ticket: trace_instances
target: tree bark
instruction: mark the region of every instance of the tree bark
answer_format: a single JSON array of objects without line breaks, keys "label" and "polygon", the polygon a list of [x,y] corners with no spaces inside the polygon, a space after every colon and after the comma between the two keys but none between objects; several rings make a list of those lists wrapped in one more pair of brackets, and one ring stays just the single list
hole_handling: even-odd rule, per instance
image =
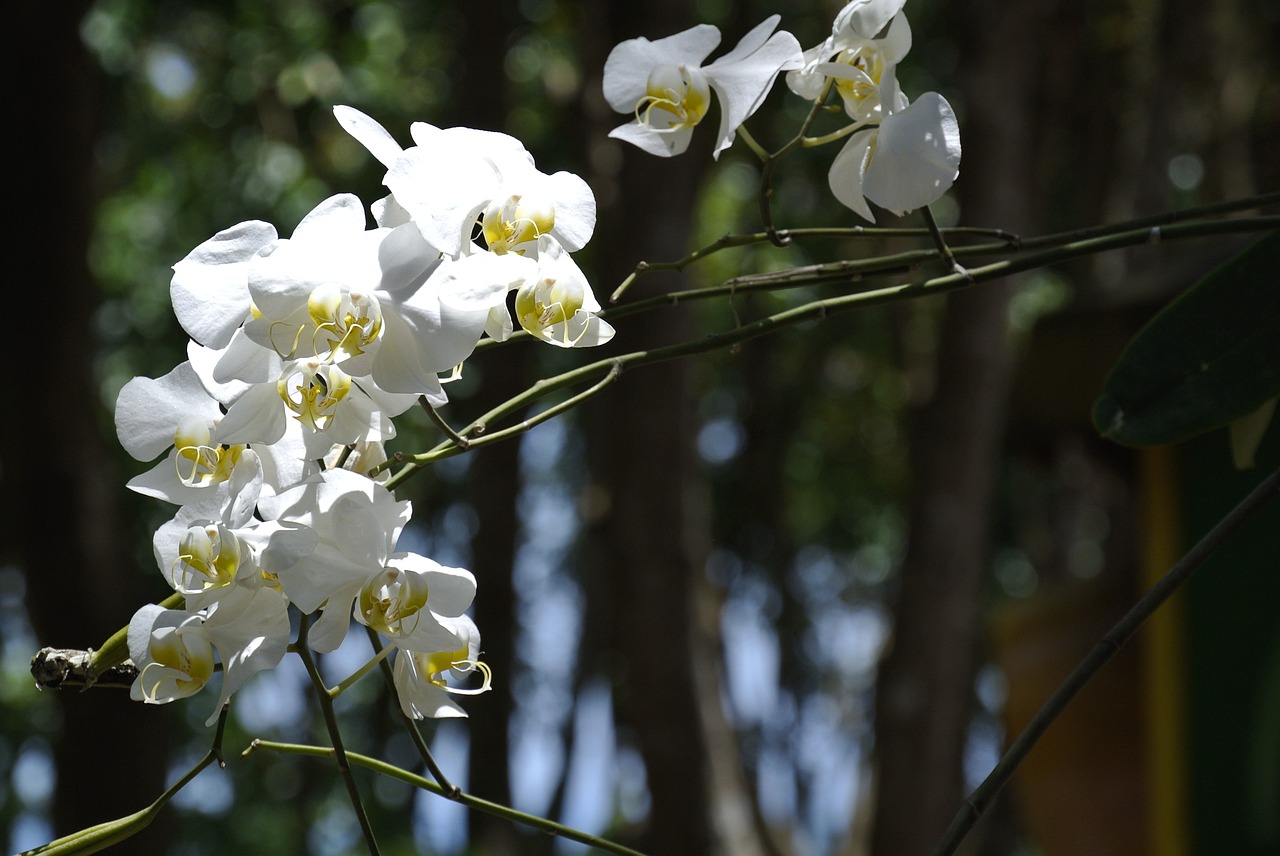
[{"label": "tree bark", "polygon": [[[875,721],[877,788],[871,851],[878,856],[931,853],[958,809],[965,790],[964,757],[973,706],[974,677],[981,660],[981,595],[987,573],[993,490],[1001,452],[1011,365],[1007,318],[1010,285],[1004,281],[948,296],[937,343],[934,393],[921,410],[911,436],[913,484],[908,520],[908,545],[901,569],[892,640],[878,676]],[[1040,65],[1034,42],[1024,35],[1040,31],[1046,3],[975,0],[957,11],[963,32],[960,68],[966,120],[962,131],[965,153],[958,189],[964,223],[1024,230],[1032,224],[1027,190],[1032,187],[1036,89]]]},{"label": "tree bark", "polygon": [[[703,566],[691,555],[691,547],[705,539],[705,515],[695,510],[700,496],[692,453],[692,410],[686,363],[676,362],[647,367],[629,374],[589,407],[593,491],[605,501],[590,534],[588,573],[605,597],[589,599],[587,608],[608,610],[590,622],[608,631],[613,655],[602,659],[613,671],[616,713],[625,733],[633,734],[644,760],[651,806],[639,846],[648,853],[700,856],[715,852],[711,819],[711,773],[707,760],[708,747],[695,664],[703,661],[695,632],[694,579]],[[600,221],[590,249],[597,258],[595,288],[603,300],[640,259],[676,258],[686,252],[697,185],[706,157],[709,129],[699,128],[693,151],[680,158],[657,158],[613,141],[603,144],[621,156],[621,170],[599,172],[591,182],[601,200]],[[642,36],[657,39],[689,27],[689,5],[667,0],[650,0],[584,10],[583,32],[595,34],[597,55],[585,58],[584,67],[600,69],[607,51],[624,39]],[[648,313],[628,319],[618,336],[626,350],[683,340],[690,334],[678,313]],[[629,117],[611,112],[600,98],[599,79],[588,81],[586,111],[599,138]],[[652,277],[637,281],[628,300],[678,286],[679,277]]]},{"label": "tree bark", "polygon": [[[26,576],[28,612],[40,645],[96,647],[123,625],[147,598],[129,537],[135,533],[122,514],[129,495],[115,463],[119,455],[103,435],[110,420],[101,405],[93,369],[96,347],[91,318],[99,296],[86,259],[95,207],[92,159],[97,126],[97,73],[80,40],[79,25],[90,3],[51,6],[31,4],[11,9],[10,39],[34,48],[31,54],[19,48],[7,54],[19,110],[12,123],[17,151],[11,153],[11,198],[18,202],[18,232],[11,245],[20,270],[12,282],[24,316],[7,326],[9,353],[22,357],[10,365],[10,392],[0,426],[0,519],[4,558],[17,564]],[[137,811],[161,794],[166,767],[165,730],[153,724],[167,714],[131,701],[126,692],[110,690],[56,693],[58,727],[50,731],[57,777],[51,816],[57,835]],[[164,853],[166,818],[129,843],[130,853]]]},{"label": "tree bark", "polygon": [[[507,442],[473,452],[467,483],[467,498],[479,522],[471,543],[473,571],[479,586],[472,614],[482,634],[484,659],[495,675],[494,691],[479,698],[469,708],[469,790],[486,799],[510,805],[510,722],[515,703],[512,693],[517,666],[515,643],[518,622],[513,570],[518,534],[516,503],[519,486],[519,442]],[[458,123],[486,130],[506,131],[508,78],[504,65],[512,31],[521,18],[514,0],[477,0],[468,9],[460,53],[465,59],[465,73],[458,78]],[[522,391],[529,377],[524,362],[510,360],[512,354],[499,352],[486,361],[476,360],[485,378],[479,395],[464,405],[475,413],[483,412]],[[467,814],[471,847],[495,856],[520,852],[520,837],[512,823],[478,812]]]}]

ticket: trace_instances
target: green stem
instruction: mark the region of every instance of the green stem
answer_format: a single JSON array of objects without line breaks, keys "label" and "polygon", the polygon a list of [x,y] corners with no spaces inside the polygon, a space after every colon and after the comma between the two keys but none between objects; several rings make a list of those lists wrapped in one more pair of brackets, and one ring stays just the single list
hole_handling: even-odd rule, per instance
[{"label": "green stem", "polygon": [[[547,394],[552,388],[542,386],[543,381],[537,382],[525,392],[490,411],[470,425],[464,432],[484,435],[470,441],[468,448],[477,448],[499,442],[524,433],[536,426],[574,407],[597,394],[617,379],[622,370],[622,364],[615,360],[605,360],[590,365],[593,371],[580,374],[569,372],[579,378],[584,379],[596,373],[593,369],[603,368],[606,375],[590,388],[555,405],[513,426],[490,433],[484,433],[488,424]],[[462,453],[465,449],[446,442],[428,452],[416,455],[397,455],[394,461],[389,461],[370,472],[371,476],[395,463],[409,463],[406,467],[391,477],[385,484],[388,489],[394,489],[419,468],[435,461]],[[559,383],[553,388],[560,389],[573,383]]]},{"label": "green stem", "polygon": [[317,691],[317,697],[332,746],[331,756],[335,759],[341,777],[345,785],[371,856],[376,856],[380,853],[375,836],[356,783],[344,747],[333,704],[333,698],[320,675],[306,639],[310,625],[310,615],[302,615],[296,651]]},{"label": "green stem", "polygon": [[354,449],[354,445],[348,444],[342,447],[333,465],[334,470],[344,468]]},{"label": "green stem", "polygon": [[[956,227],[938,230],[943,237],[973,236],[994,238],[1002,243],[963,248],[951,247],[955,255],[993,254],[1028,249],[1040,249],[1142,228],[1155,227],[1258,208],[1280,203],[1280,193],[1271,193],[1162,213],[1113,224],[1096,226],[1025,239],[1001,229],[972,227]],[[657,271],[680,271],[691,264],[723,250],[769,242],[771,237],[766,231],[743,235],[726,235],[678,260],[667,262],[640,262],[609,299],[614,304],[638,276]],[[775,235],[789,240],[822,237],[868,238],[929,236],[933,234],[929,229],[858,227],[840,228],[807,228],[776,230]],[[876,259],[864,259],[853,262],[836,262],[831,265],[852,264],[863,265],[874,264]],[[662,302],[661,297],[649,300],[648,305]],[[500,343],[486,342],[487,347]]]},{"label": "green stem", "polygon": [[944,238],[928,205],[924,205],[920,210],[930,234],[934,241],[941,259],[953,273],[962,275],[966,274],[965,269],[959,265],[952,250]]},{"label": "green stem", "polygon": [[[395,683],[394,674],[389,662],[382,660],[382,669],[389,696],[394,708],[428,770],[434,779],[441,786],[443,796],[455,800],[462,790],[450,782],[436,762],[414,720],[404,712]],[[366,628],[371,644],[376,646],[381,642],[373,628]]]},{"label": "green stem", "polygon": [[[91,653],[88,670],[90,681],[95,677],[124,662],[129,658],[128,641],[128,626],[127,624],[105,641],[102,646]],[[175,593],[160,602],[159,606],[168,609],[181,609],[186,601],[181,594]]]},{"label": "green stem", "polygon": [[[770,240],[768,233],[761,232],[743,235],[726,235],[707,245],[693,251],[681,259],[668,262],[640,262],[610,297],[610,302],[615,303],[639,275],[659,271],[681,271],[691,264],[722,250],[764,243]],[[858,238],[910,237],[923,237],[932,235],[931,230],[918,228],[855,227],[818,227],[777,230],[776,234],[787,240],[827,237]],[[1001,229],[973,227],[956,227],[940,230],[944,235],[959,236],[992,237],[1004,243],[988,248],[992,252],[1019,247],[1021,240],[1018,236]],[[652,299],[661,302],[661,297]]]},{"label": "green stem", "polygon": [[803,146],[809,129],[822,111],[831,90],[834,86],[834,78],[827,78],[820,94],[813,102],[808,113],[795,134],[784,146],[772,155],[770,159],[776,159],[784,156],[796,148]]},{"label": "green stem", "polygon": [[837,131],[833,132],[817,137],[807,137],[803,138],[801,145],[806,148],[817,147],[841,140],[858,130],[867,127],[869,123],[865,121],[859,121],[846,126]]},{"label": "green stem", "polygon": [[[1180,223],[1134,229],[1057,246],[930,279],[889,285],[810,302],[698,340],[603,359],[534,383],[530,388],[490,411],[463,431],[469,435],[553,392],[605,375],[596,385],[529,420],[472,441],[473,447],[517,436],[552,415],[591,398],[627,369],[727,348],[786,327],[869,306],[944,293],[1074,258],[1159,241],[1223,234],[1264,231],[1280,229],[1280,215]],[[388,487],[400,484],[418,468],[465,451],[448,442],[420,455],[398,455],[396,461],[381,465],[382,470],[398,462],[407,466],[391,478]],[[818,283],[857,282],[860,276],[846,273],[796,276],[793,270],[754,277],[753,283],[794,286]],[[733,293],[735,286],[722,286],[718,289],[701,289],[698,296]],[[932,259],[935,251],[922,251]]]},{"label": "green stem", "polygon": [[[327,690],[327,693],[331,699],[336,698],[343,692],[347,690],[370,671],[384,661],[394,649],[395,645],[387,645],[379,650],[373,657],[339,684]],[[378,641],[374,633],[375,649]]]},{"label": "green stem", "polygon": [[[470,808],[551,834],[622,856],[644,856],[640,852],[592,834],[459,791],[452,799]],[[449,796],[437,783],[383,761],[349,751],[346,757],[352,763],[442,796]],[[255,740],[244,754],[260,749],[270,751],[324,758],[333,758],[333,751],[324,747]]]},{"label": "green stem", "polygon": [[740,125],[737,129],[737,134],[759,159],[763,162],[767,161],[770,156],[766,149],[757,142],[744,125]]},{"label": "green stem", "polygon": [[464,449],[469,446],[470,441],[457,432],[443,419],[438,412],[429,402],[425,396],[420,396],[419,401],[420,405],[427,413],[431,421],[454,443]]},{"label": "green stem", "polygon": [[833,85],[833,81],[828,78],[820,94],[814,101],[809,112],[794,137],[774,154],[765,154],[761,157],[762,163],[760,182],[759,202],[762,226],[771,243],[779,247],[786,247],[790,242],[790,238],[779,234],[773,222],[771,210],[771,201],[773,193],[772,176],[776,163],[784,156],[801,144],[802,139],[820,111]]}]

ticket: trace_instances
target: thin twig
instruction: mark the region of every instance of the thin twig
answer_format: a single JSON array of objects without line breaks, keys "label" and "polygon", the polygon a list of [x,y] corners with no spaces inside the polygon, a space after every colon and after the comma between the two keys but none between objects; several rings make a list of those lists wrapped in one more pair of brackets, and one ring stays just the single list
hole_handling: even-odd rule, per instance
[{"label": "thin twig", "polygon": [[959,264],[952,250],[946,242],[928,205],[924,205],[920,210],[924,220],[938,250],[941,259],[953,273],[963,276],[968,276],[967,270]]},{"label": "thin twig", "polygon": [[216,762],[220,767],[224,767],[222,744],[228,709],[224,706],[218,720],[211,746],[204,756],[147,807],[130,815],[104,822],[68,835],[37,848],[25,851],[18,856],[78,856],[95,853],[123,842],[146,829],[169,801],[207,767]]},{"label": "thin twig", "polygon": [[[991,237],[1002,243],[963,248],[963,255],[990,254],[1028,249],[1042,249],[1133,230],[1183,222],[1280,204],[1280,193],[1271,193],[1166,212],[1141,218],[1028,238],[996,228],[970,227],[941,228],[937,231],[945,238],[960,236]],[[680,271],[689,265],[722,250],[768,242],[771,236],[765,232],[740,235],[726,235],[678,260],[666,262],[640,262],[611,296],[610,302],[615,304],[633,281],[641,275],[657,271]],[[820,227],[776,230],[776,234],[791,239],[818,237],[910,237],[931,235],[930,229],[866,227]],[[482,347],[491,347],[501,343],[491,341],[482,343]],[[876,259],[864,259],[851,264],[873,263]],[[951,247],[953,255],[960,256],[962,248]]]},{"label": "thin twig", "polygon": [[434,424],[459,447],[465,449],[470,446],[471,441],[457,432],[443,419],[438,412],[429,402],[425,396],[420,396],[419,403]]},{"label": "thin twig", "polygon": [[[615,303],[639,275],[660,271],[678,272],[701,259],[724,250],[770,242],[770,235],[766,232],[725,235],[677,260],[665,262],[640,262],[610,297],[610,303]],[[812,227],[776,230],[775,234],[789,243],[795,240],[828,237],[832,238],[865,239],[892,237],[929,237],[933,234],[927,228],[909,227],[875,227],[853,226],[849,227]],[[1009,249],[1017,249],[1021,242],[1020,236],[998,228],[972,227],[952,227],[940,230],[944,236],[986,237],[996,239],[1002,243],[991,248],[993,252]]]},{"label": "thin twig", "polygon": [[[585,372],[569,372],[578,380],[604,369],[605,375],[591,387],[517,424],[501,430],[487,433],[471,442],[470,448],[486,446],[521,434],[594,396],[616,380],[623,368],[621,360],[611,359],[591,364]],[[371,476],[395,463],[407,463],[406,467],[386,481],[387,489],[394,489],[419,468],[438,460],[459,454],[465,450],[450,443],[441,445],[428,452],[416,455],[398,455],[395,460],[386,462],[371,472]],[[509,400],[472,423],[467,430],[476,430],[543,396],[551,390],[538,381],[524,393]],[[572,384],[558,384],[556,389]]]},{"label": "thin twig", "polygon": [[1058,687],[1009,747],[991,772],[966,800],[935,850],[932,856],[951,856],[1041,736],[1075,696],[1163,603],[1199,569],[1211,554],[1280,490],[1280,469],[1261,482],[1151,588],[1103,638]]}]

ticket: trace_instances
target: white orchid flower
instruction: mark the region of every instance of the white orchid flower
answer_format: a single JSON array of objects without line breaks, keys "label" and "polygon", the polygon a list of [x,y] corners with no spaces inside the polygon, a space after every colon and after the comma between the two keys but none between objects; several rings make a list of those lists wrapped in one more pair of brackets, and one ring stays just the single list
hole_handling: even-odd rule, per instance
[{"label": "white orchid flower", "polygon": [[287,441],[290,431],[301,430],[302,458],[312,460],[323,458],[333,446],[365,442],[384,442],[395,437],[393,419],[417,403],[417,394],[388,393],[365,379],[357,381],[337,367],[317,357],[286,362],[274,378],[260,383],[248,384],[242,393],[227,403],[228,409],[218,424],[213,439],[219,445],[257,444],[272,445]]},{"label": "white orchid flower", "polygon": [[365,581],[355,602],[355,619],[388,638],[401,650],[429,653],[457,646],[456,637],[443,620],[461,616],[471,604],[476,590],[475,577],[465,569],[445,567],[426,557],[413,553],[398,553],[391,556],[382,570]]},{"label": "white orchid flower", "polygon": [[[353,613],[353,606],[365,584],[385,569],[394,552],[396,542],[412,513],[409,501],[398,501],[385,487],[361,475],[342,469],[329,469],[306,484],[259,502],[259,510],[264,518],[282,524],[307,527],[315,532],[318,540],[307,559],[275,573],[289,599],[305,614],[323,608],[323,613],[310,630],[308,641],[312,648],[323,653],[336,649],[346,635]],[[286,563],[275,558],[271,550],[264,550],[265,561],[275,568]]]},{"label": "white orchid flower", "polygon": [[[128,481],[129,489],[179,505],[207,502],[211,496],[223,497],[225,485],[240,464],[242,454],[248,447],[245,443],[227,444],[213,440],[223,415],[218,399],[211,395],[189,360],[159,378],[134,377],[120,390],[115,409],[116,432],[124,448],[137,460],[150,461],[168,450],[167,456],[146,472]],[[257,445],[255,451],[267,485],[275,491],[304,480],[312,467],[303,460],[304,451],[300,431],[292,432],[272,445]],[[193,343],[189,351],[198,355],[203,349]]]},{"label": "white orchid flower", "polygon": [[532,251],[539,236],[549,233],[571,252],[585,245],[595,228],[596,206],[593,193],[583,179],[569,172],[541,173],[521,142],[506,134],[460,127],[443,129],[419,121],[409,128],[415,144],[404,150],[380,124],[352,107],[336,106],[334,112],[342,126],[388,168],[383,181],[393,195],[374,210],[380,225],[388,227],[412,221],[429,244],[454,260],[472,251],[474,225],[479,221],[486,249],[496,253]]},{"label": "white orchid flower", "polygon": [[[393,679],[403,712],[412,719],[458,717],[467,717],[466,713],[451,696],[480,694],[490,689],[491,673],[487,665],[480,661],[480,634],[473,621],[466,614],[453,618],[441,618],[441,623],[452,632],[454,639],[448,648],[432,652],[398,651],[393,668]],[[482,676],[482,685],[473,689],[449,684],[448,679],[464,680],[477,670]]]},{"label": "white orchid flower", "polygon": [[188,611],[207,606],[241,586],[253,589],[266,585],[279,588],[274,572],[289,568],[310,554],[317,540],[316,534],[307,527],[275,521],[262,521],[255,517],[256,506],[265,488],[261,462],[254,450],[245,450],[224,495],[212,497],[200,503],[182,506],[171,520],[159,527],[153,537],[153,550],[160,570],[175,591],[185,596]]},{"label": "white orchid flower", "polygon": [[145,605],[133,616],[128,629],[129,654],[140,671],[131,688],[132,699],[152,703],[165,703],[192,695],[206,685],[215,670],[215,650],[222,665],[223,677],[218,703],[205,725],[212,725],[230,696],[256,672],[277,666],[286,651],[290,630],[286,599],[272,588],[240,589],[204,609],[195,611],[165,609],[157,605]]},{"label": "white orchid flower", "polygon": [[907,107],[886,115],[878,127],[860,131],[852,135],[832,163],[828,176],[831,189],[839,201],[869,221],[876,222],[867,200],[898,214],[917,209],[937,201],[950,187],[958,175],[961,152],[958,124],[952,108],[941,95],[929,91]]},{"label": "white orchid flower", "polygon": [[847,114],[856,122],[873,122],[906,105],[905,99],[895,104],[893,97],[882,108],[883,94],[896,91],[893,79],[894,68],[909,52],[912,41],[911,31],[902,8],[906,0],[853,0],[837,14],[830,34],[824,42],[804,52],[804,64],[786,75],[787,86],[797,95],[812,100],[821,96],[829,78],[833,79],[836,90],[841,95]]},{"label": "white orchid flower", "polygon": [[[365,215],[358,197],[341,193],[321,203],[302,221],[291,240],[275,242],[249,265],[248,286],[257,313],[244,327],[247,338],[287,359],[318,357],[335,364],[372,394],[367,378],[385,392],[426,396],[439,404],[446,400],[438,375],[452,369],[470,355],[484,331],[488,311],[456,300],[445,302],[448,294],[435,274],[442,265],[438,254],[411,225],[365,230]],[[499,292],[508,284],[503,279],[488,285]],[[482,278],[485,272],[475,268],[472,275]]]},{"label": "white orchid flower", "polygon": [[634,120],[613,130],[609,136],[629,142],[657,156],[675,156],[687,150],[695,126],[707,116],[713,90],[720,101],[720,123],[713,158],[730,146],[739,127],[760,107],[779,72],[799,67],[804,60],[797,40],[787,31],[773,32],[781,17],[774,14],[747,33],[733,50],[704,67],[703,62],[720,41],[720,31],[712,25],[703,24],[654,42],[642,37],[625,41],[614,47],[605,63],[603,83],[604,97],[614,110],[635,115]]},{"label": "white orchid flower", "polygon": [[541,340],[560,347],[590,347],[603,344],[611,340],[615,332],[613,327],[596,315],[602,309],[584,274],[570,256],[548,235],[539,240],[538,268],[517,290],[515,301],[515,314],[522,328]]}]

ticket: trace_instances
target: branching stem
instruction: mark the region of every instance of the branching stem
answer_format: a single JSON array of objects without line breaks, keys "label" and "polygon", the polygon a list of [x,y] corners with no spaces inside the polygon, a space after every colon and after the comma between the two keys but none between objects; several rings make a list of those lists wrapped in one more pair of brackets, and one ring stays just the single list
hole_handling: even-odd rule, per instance
[{"label": "branching stem", "polygon": [[[472,434],[552,393],[600,377],[594,386],[522,422],[471,441],[472,448],[518,436],[541,422],[595,396],[627,369],[718,350],[807,321],[822,320],[833,315],[873,305],[940,294],[1082,256],[1149,243],[1154,229],[1162,240],[1280,229],[1280,215],[1170,223],[1163,227],[1145,226],[1064,243],[983,265],[919,281],[891,284],[810,302],[697,340],[611,357],[535,382],[531,387],[485,414],[462,432]],[[820,270],[787,271],[751,276],[750,283],[759,287],[857,283],[863,275],[838,266],[852,263],[839,263],[835,266],[817,266]],[[397,486],[423,466],[466,451],[450,441],[418,455],[402,455],[379,466],[371,475],[401,462],[407,465],[388,480],[388,488]],[[713,289],[699,290],[698,297],[739,292],[744,284],[740,278]],[[936,257],[935,251],[923,251],[928,258]]]}]

